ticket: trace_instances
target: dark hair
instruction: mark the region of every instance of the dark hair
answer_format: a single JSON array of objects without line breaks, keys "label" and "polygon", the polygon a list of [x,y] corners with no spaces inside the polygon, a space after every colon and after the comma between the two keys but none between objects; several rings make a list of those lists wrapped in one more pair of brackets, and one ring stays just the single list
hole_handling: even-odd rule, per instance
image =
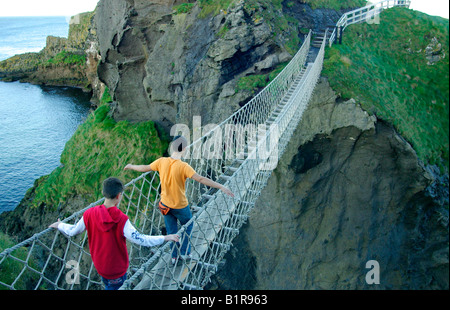
[{"label": "dark hair", "polygon": [[105,198],[112,199],[116,198],[118,194],[123,192],[124,189],[123,184],[120,179],[115,178],[111,177],[106,179],[105,179],[103,183],[103,194]]},{"label": "dark hair", "polygon": [[174,138],[171,143],[172,144],[171,147],[173,151],[174,151],[182,152],[188,145],[187,145],[188,143],[185,137],[184,137],[180,135],[175,137]]}]

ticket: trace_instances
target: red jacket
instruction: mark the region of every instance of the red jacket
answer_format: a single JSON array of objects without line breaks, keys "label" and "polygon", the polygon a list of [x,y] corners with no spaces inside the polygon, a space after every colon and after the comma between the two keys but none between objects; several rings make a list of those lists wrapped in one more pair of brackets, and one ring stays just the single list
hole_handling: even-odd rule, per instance
[{"label": "red jacket", "polygon": [[128,254],[126,244],[126,238],[124,237],[123,230],[128,217],[116,207],[106,208],[103,204],[86,210],[83,216],[84,221],[88,235],[88,239],[90,252],[94,265],[101,276],[107,279],[116,279],[123,276],[126,272],[129,264]]}]

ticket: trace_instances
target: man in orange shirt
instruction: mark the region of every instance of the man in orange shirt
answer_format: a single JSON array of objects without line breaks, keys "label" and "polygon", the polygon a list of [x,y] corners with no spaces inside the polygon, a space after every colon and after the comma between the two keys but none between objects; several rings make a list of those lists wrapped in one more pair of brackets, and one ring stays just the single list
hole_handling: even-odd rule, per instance
[{"label": "man in orange shirt", "polygon": [[[169,157],[162,157],[156,160],[149,165],[137,165],[129,164],[125,166],[125,170],[132,170],[140,172],[158,171],[161,179],[161,199],[160,203],[169,210],[164,216],[167,234],[175,234],[178,230],[177,219],[182,226],[187,223],[192,217],[188,200],[185,194],[185,182],[188,177],[207,186],[219,189],[229,196],[234,197],[234,194],[227,188],[220,184],[215,182],[208,178],[198,175],[192,167],[187,163],[182,161],[181,158],[187,146],[187,140],[181,136],[176,136],[173,140],[170,146],[173,154]],[[182,258],[190,257],[190,252],[189,237],[192,230],[193,222],[186,229],[185,234],[181,238],[183,241],[180,250],[180,254]],[[172,263],[175,264],[178,258],[178,250],[175,246],[172,252]]]}]

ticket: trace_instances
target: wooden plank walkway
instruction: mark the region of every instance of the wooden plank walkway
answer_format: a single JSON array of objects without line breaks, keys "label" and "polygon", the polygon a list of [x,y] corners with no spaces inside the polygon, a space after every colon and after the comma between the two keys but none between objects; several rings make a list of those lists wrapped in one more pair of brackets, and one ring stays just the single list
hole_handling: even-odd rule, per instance
[{"label": "wooden plank walkway", "polygon": [[[201,279],[197,279],[196,283],[185,283],[189,274],[196,266],[199,272],[212,266],[217,262],[206,262],[201,260],[221,232],[223,233],[224,229],[233,229],[224,226],[231,218],[240,202],[223,194],[218,194],[213,196],[204,206],[193,223],[193,227],[190,239],[192,254],[192,259],[184,261],[180,260],[177,265],[173,266],[171,262],[171,253],[164,253],[157,263],[150,272],[146,272],[143,279],[135,288],[136,290],[149,289],[167,289],[172,290],[187,287],[192,287],[201,288]],[[245,197],[248,189],[255,178],[256,174],[252,177],[248,173],[246,178],[244,172],[239,175],[235,177],[236,183],[242,186],[233,186],[229,184],[230,188],[237,197]],[[233,232],[224,232],[229,234]],[[200,267],[197,266],[199,262]]]}]

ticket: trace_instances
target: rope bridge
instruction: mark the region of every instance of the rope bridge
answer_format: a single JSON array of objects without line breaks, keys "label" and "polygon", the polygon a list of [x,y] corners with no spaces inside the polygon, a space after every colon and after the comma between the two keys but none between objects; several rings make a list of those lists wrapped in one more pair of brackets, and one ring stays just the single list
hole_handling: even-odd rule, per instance
[{"label": "rope bridge", "polygon": [[[179,289],[202,289],[217,270],[220,263],[244,223],[288,143],[306,108],[321,73],[328,34],[323,38],[321,46],[314,61],[306,61],[310,55],[311,30],[302,46],[287,66],[274,80],[249,102],[221,123],[210,127],[204,135],[191,143],[184,159],[196,172],[228,187],[236,196],[230,197],[215,189],[209,188],[188,178],[186,185],[186,192],[193,214],[192,219],[180,228],[177,234],[181,237],[179,245],[188,237],[192,257],[172,266],[170,242],[149,248],[127,243],[130,262],[128,278],[120,289],[146,289],[156,290]],[[94,290],[104,288],[90,257],[86,232],[74,237],[68,237],[54,229],[49,228],[0,253],[0,289]],[[138,230],[146,234],[157,235],[165,234],[164,219],[157,207],[160,189],[158,172],[147,172],[126,184],[122,200],[119,206]],[[87,209],[103,203],[101,199],[65,219],[65,223],[76,223]],[[193,227],[191,235],[183,233],[191,223]]]}]

